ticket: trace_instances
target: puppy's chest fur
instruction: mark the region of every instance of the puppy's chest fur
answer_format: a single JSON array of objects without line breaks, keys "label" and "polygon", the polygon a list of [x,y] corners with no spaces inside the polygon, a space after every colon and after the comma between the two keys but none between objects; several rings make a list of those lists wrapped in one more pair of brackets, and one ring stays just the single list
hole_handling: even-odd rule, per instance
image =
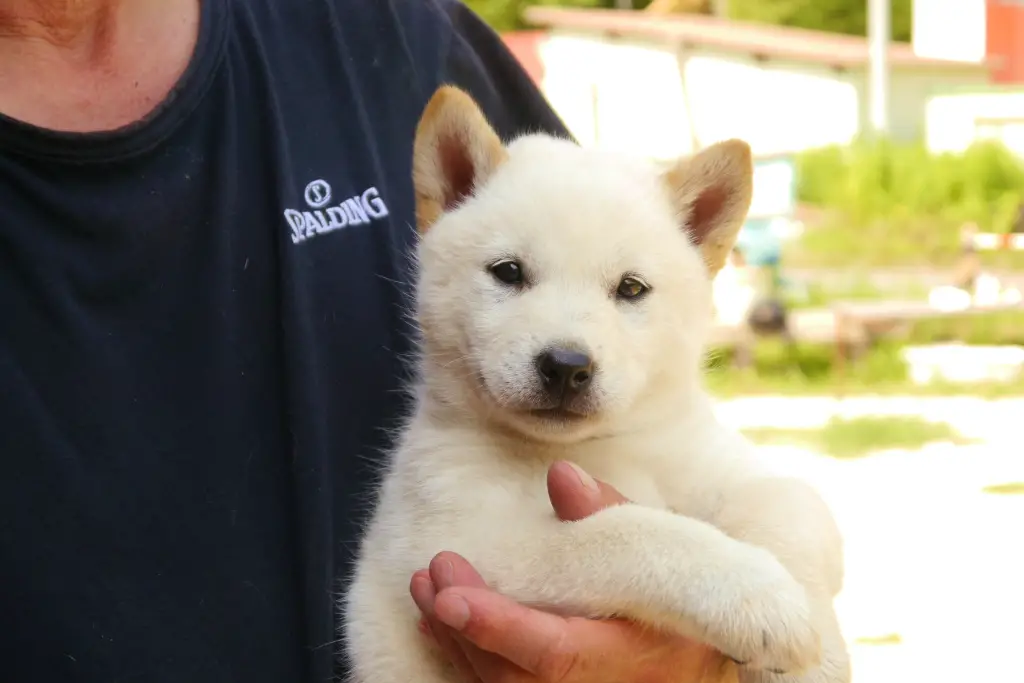
[{"label": "puppy's chest fur", "polygon": [[[521,535],[551,524],[556,516],[547,492],[546,479],[549,466],[559,458],[575,463],[596,479],[606,482],[631,501],[648,508],[665,509],[699,518],[709,517],[710,489],[686,485],[688,481],[709,483],[707,471],[699,478],[682,448],[659,457],[643,439],[616,439],[564,447],[534,445],[520,440],[511,442],[478,433],[413,428],[397,453],[382,486],[381,499],[364,541],[364,557],[383,559],[396,586],[406,586],[410,573],[427,565],[435,554],[445,549],[464,555],[497,588],[478,549],[492,546],[495,535]],[[672,442],[671,436],[657,439],[662,449]]]},{"label": "puppy's chest fur", "polygon": [[668,508],[666,496],[659,486],[654,473],[640,468],[632,468],[619,464],[617,467],[614,463],[597,461],[584,468],[589,472],[593,472],[595,477],[608,483],[628,499],[645,507],[660,508]]}]

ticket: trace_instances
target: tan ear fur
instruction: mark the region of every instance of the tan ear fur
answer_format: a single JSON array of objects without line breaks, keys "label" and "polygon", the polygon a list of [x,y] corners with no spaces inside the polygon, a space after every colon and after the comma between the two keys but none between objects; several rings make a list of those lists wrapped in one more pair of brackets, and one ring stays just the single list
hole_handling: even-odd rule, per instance
[{"label": "tan ear fur", "polygon": [[508,156],[500,139],[474,100],[458,87],[444,85],[437,90],[425,108],[416,130],[414,145],[413,178],[416,202],[417,230],[423,235],[445,212],[454,208],[483,184]]},{"label": "tan ear fur", "polygon": [[664,180],[694,242],[700,249],[710,276],[714,277],[727,260],[749,209],[752,197],[753,167],[750,146],[742,140],[732,139],[711,145],[691,157],[682,159],[664,175]]}]

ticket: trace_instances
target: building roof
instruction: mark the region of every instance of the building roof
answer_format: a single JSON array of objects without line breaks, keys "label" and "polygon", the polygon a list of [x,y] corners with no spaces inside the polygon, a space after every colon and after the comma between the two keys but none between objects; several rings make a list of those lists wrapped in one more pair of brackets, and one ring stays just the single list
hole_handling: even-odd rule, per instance
[{"label": "building roof", "polygon": [[[868,42],[862,37],[795,28],[735,21],[697,14],[655,14],[639,11],[596,9],[571,9],[532,5],[525,10],[524,17],[530,24],[555,29],[565,29],[619,35],[641,36],[664,41],[704,46],[772,58],[815,62],[840,67],[862,66],[868,63]],[[978,64],[920,57],[916,55],[909,43],[894,42],[889,45],[889,65],[901,67],[987,69],[992,63]]]}]

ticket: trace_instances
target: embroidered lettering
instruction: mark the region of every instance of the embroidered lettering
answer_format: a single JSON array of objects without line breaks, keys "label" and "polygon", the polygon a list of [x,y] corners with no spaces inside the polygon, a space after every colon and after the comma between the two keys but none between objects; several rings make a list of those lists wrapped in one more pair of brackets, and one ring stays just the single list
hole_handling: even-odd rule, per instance
[{"label": "embroidered lettering", "polygon": [[303,194],[307,208],[302,210],[288,208],[283,211],[284,218],[291,231],[291,240],[295,245],[318,235],[326,234],[345,227],[362,225],[385,218],[389,215],[389,211],[377,188],[373,185],[362,192],[343,199],[339,201],[334,199],[333,190],[327,181],[320,179],[308,183]]}]

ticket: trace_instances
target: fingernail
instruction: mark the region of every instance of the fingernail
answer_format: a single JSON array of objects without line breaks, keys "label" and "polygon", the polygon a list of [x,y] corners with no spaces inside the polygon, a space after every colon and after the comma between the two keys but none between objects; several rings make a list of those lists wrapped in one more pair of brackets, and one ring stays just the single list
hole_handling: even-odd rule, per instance
[{"label": "fingernail", "polygon": [[454,583],[454,568],[451,561],[445,559],[438,562],[437,570],[438,576],[438,588],[442,588],[451,587]]},{"label": "fingernail", "polygon": [[431,581],[427,578],[416,576],[413,580],[411,586],[412,597],[417,607],[426,614],[430,612],[435,598],[435,590]]},{"label": "fingernail", "polygon": [[462,630],[468,622],[470,615],[468,604],[461,596],[444,596],[435,603],[435,612],[438,619],[451,628],[458,630]]},{"label": "fingernail", "polygon": [[599,487],[596,481],[580,467],[573,463],[569,462],[569,466],[574,470],[582,486],[586,489],[594,493],[599,492]]}]

